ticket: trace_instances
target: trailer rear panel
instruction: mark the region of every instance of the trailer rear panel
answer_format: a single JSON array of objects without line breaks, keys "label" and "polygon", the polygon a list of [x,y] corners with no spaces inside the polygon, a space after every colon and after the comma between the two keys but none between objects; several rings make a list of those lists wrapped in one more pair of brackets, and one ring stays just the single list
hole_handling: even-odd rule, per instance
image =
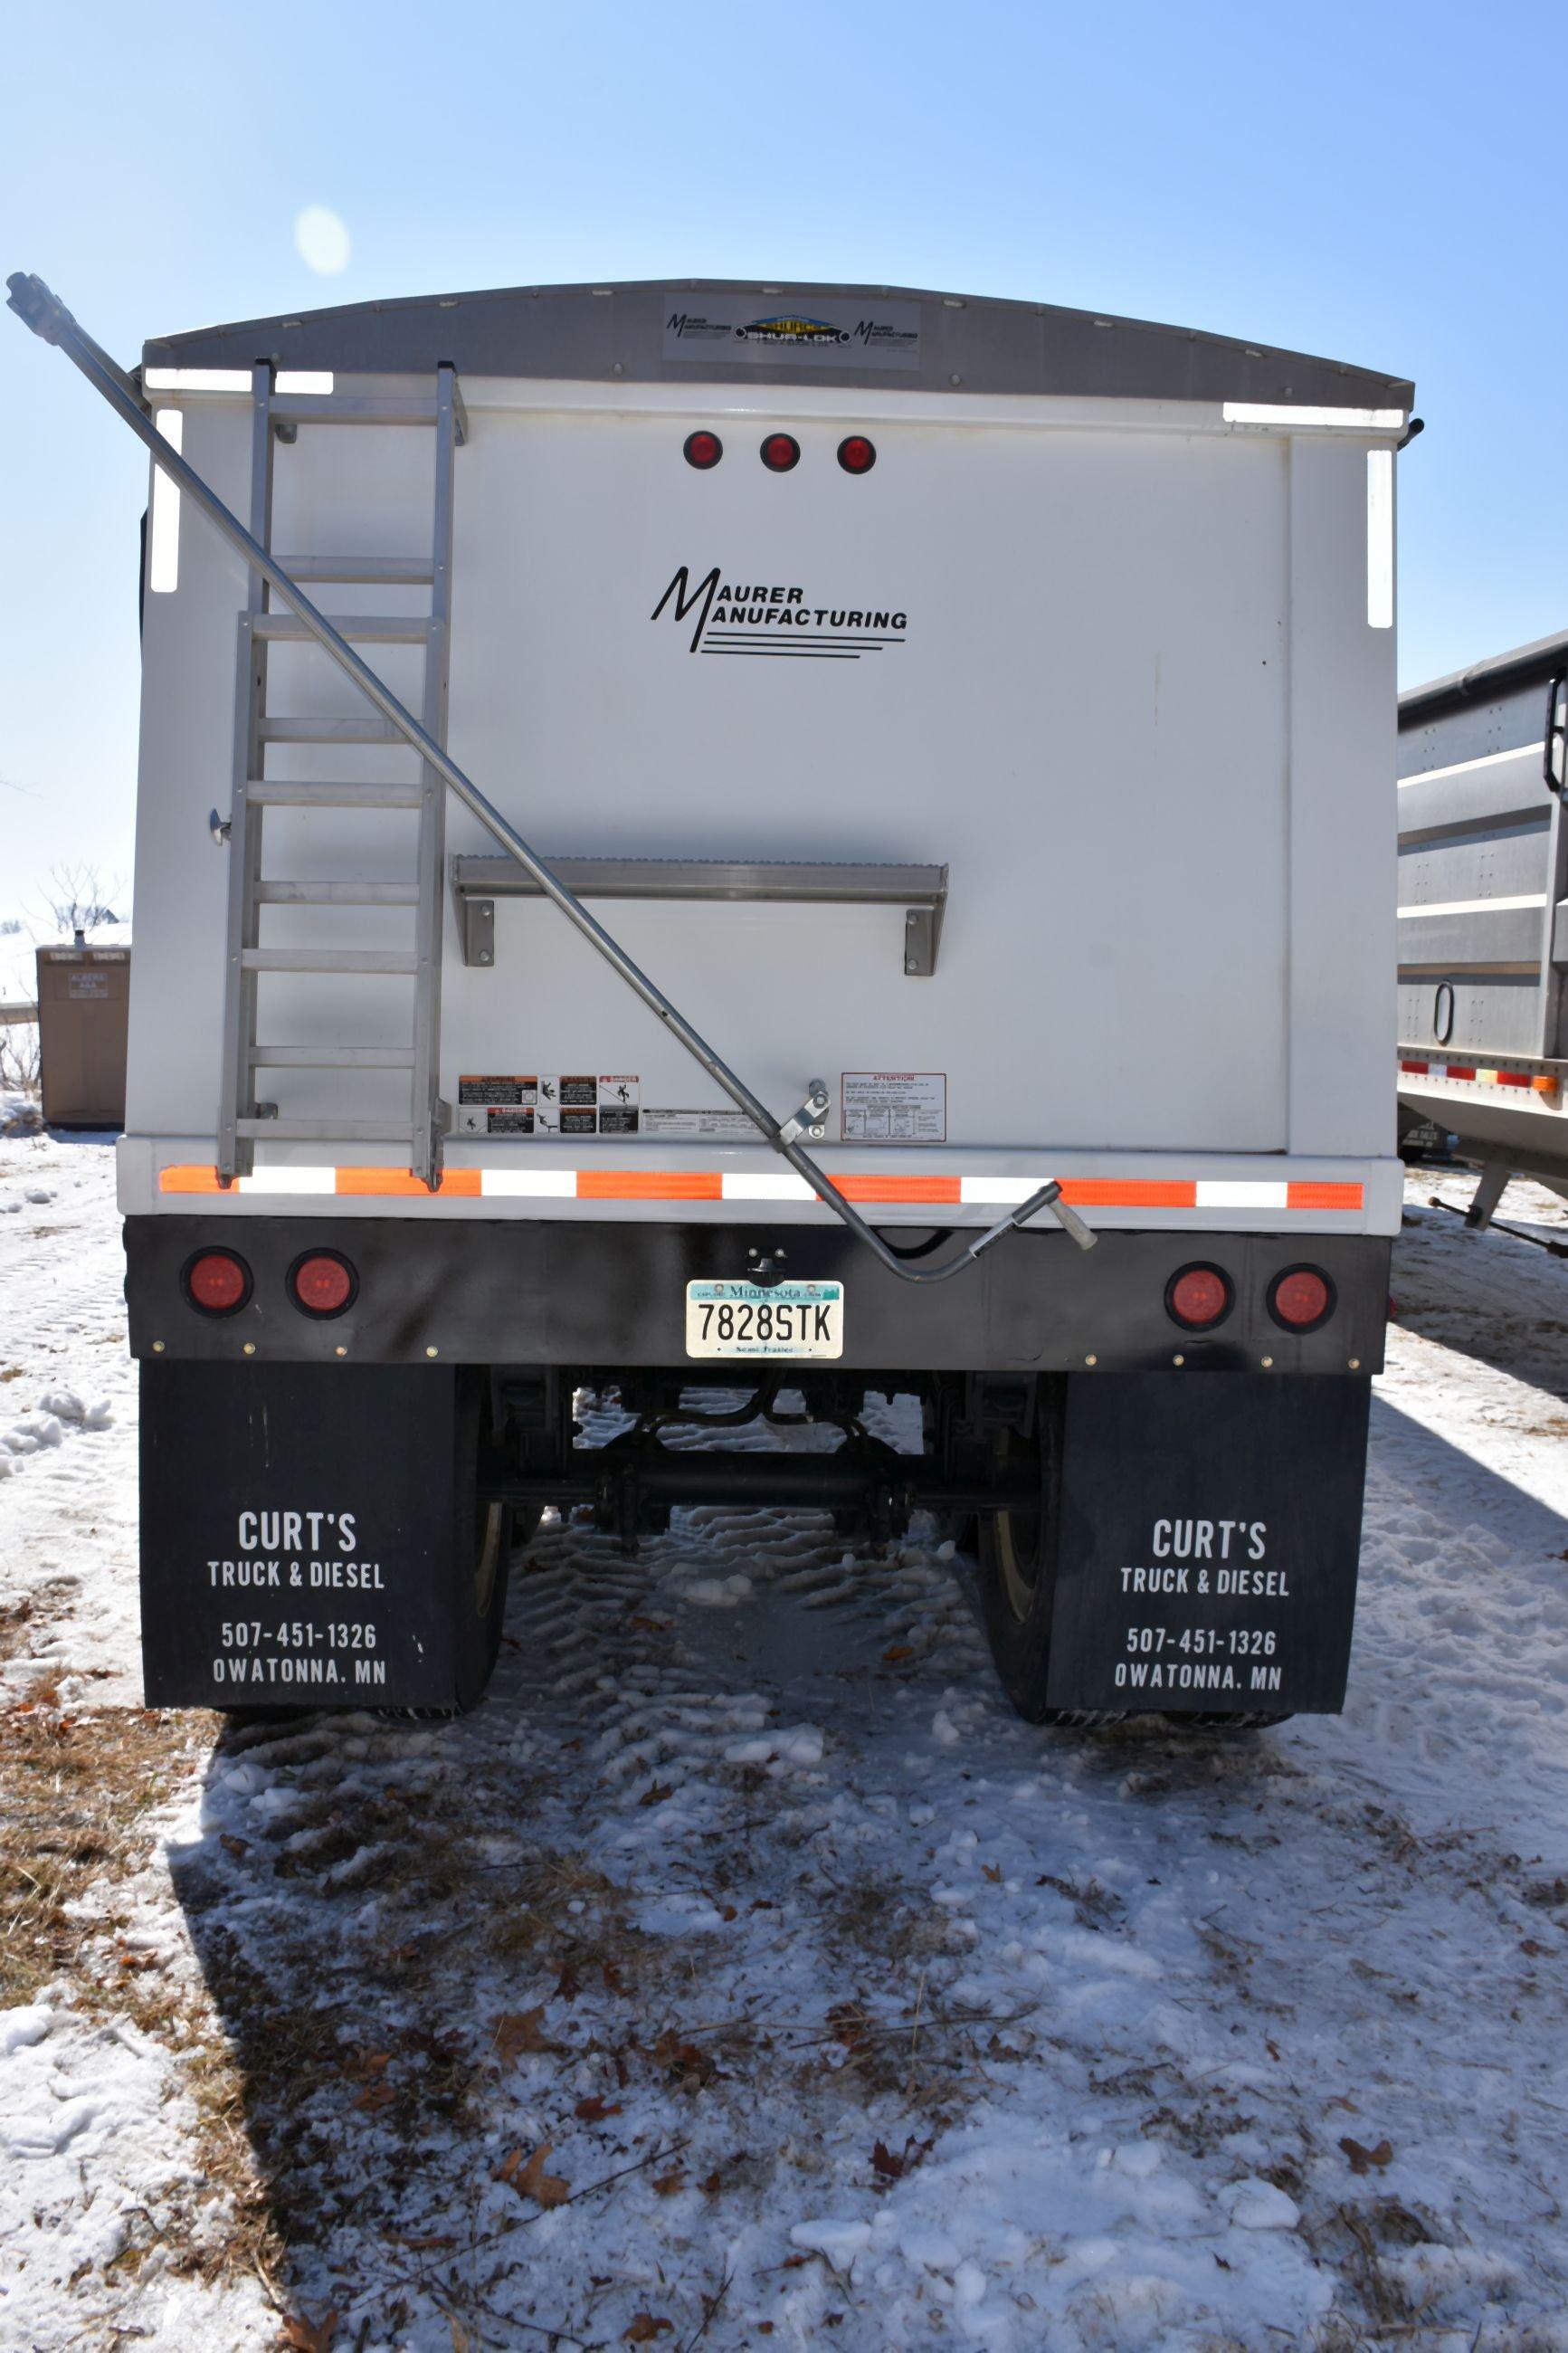
[{"label": "trailer rear panel", "polygon": [[[148,345],[138,398],[36,280],[12,299],[153,444],[129,1124],[121,1153],[132,1345],[144,1363],[143,1578],[149,1692],[160,1701],[470,1704],[494,1657],[512,1539],[554,1506],[633,1546],[688,1504],[815,1505],[852,1540],[894,1540],[921,1510],[979,1546],[981,1591],[1002,1683],[1027,1717],[1155,1705],[1207,1721],[1339,1705],[1348,1662],[1367,1403],[1401,1193],[1386,1075],[1392,1017],[1394,461],[1412,388],[1374,372],[1139,322],[900,290],[696,285],[519,290],[254,322]],[[816,1454],[712,1444],[713,1429],[809,1417],[837,1440]],[[573,1390],[586,1384],[632,1418],[612,1446],[574,1443]],[[918,1398],[921,1436],[894,1447],[864,1417],[872,1393]]]}]

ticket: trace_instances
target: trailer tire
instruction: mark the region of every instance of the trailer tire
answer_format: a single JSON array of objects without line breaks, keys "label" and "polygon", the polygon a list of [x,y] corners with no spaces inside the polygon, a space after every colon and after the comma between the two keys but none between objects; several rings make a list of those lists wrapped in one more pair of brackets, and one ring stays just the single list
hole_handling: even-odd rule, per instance
[{"label": "trailer tire", "polygon": [[998,1511],[983,1516],[980,1526],[978,1580],[984,1622],[996,1673],[1015,1711],[1027,1722],[1065,1729],[1091,1730],[1124,1721],[1125,1712],[1054,1709],[1047,1702],[1058,1546],[1057,1499],[1059,1493],[1062,1445],[1062,1400],[1042,1383],[1039,1430],[1041,1490],[1039,1510],[1026,1514]]}]

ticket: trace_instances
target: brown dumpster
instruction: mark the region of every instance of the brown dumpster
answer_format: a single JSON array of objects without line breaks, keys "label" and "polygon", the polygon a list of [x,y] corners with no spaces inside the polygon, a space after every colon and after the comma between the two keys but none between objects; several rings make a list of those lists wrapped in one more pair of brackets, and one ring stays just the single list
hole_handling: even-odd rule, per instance
[{"label": "brown dumpster", "polygon": [[125,1106],[130,950],[127,946],[96,947],[79,941],[75,944],[37,949],[37,990],[43,1118],[48,1125],[123,1129]]}]

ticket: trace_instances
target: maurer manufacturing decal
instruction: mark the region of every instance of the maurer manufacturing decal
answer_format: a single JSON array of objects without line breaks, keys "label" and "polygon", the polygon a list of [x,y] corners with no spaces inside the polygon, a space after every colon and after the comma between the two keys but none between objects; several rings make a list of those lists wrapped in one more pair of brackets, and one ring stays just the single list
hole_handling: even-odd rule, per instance
[{"label": "maurer manufacturing decal", "polygon": [[716,565],[692,586],[689,566],[679,566],[649,615],[656,623],[668,615],[678,626],[695,615],[689,652],[726,656],[780,656],[799,659],[855,659],[904,644],[909,615],[887,603],[818,602],[801,586],[726,583]]},{"label": "maurer manufacturing decal", "polygon": [[920,364],[920,306],[912,302],[814,299],[809,313],[769,306],[765,297],[703,295],[701,307],[689,306],[682,294],[672,292],[667,300],[663,354],[665,359],[699,364],[714,361],[773,368],[781,364],[862,369],[868,367],[916,370]]}]

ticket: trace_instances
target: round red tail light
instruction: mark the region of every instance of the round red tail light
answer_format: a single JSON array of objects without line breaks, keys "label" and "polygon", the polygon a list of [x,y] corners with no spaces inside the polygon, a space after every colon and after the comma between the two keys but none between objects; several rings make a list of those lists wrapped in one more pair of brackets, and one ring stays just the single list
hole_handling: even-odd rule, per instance
[{"label": "round red tail light", "polygon": [[324,1250],[306,1253],[295,1261],[289,1273],[289,1288],[296,1304],[305,1313],[320,1319],[340,1315],[352,1304],[357,1293],[357,1276],[352,1264],[338,1252]]},{"label": "round red tail light", "polygon": [[250,1295],[250,1269],[232,1250],[208,1250],[197,1251],[195,1258],[187,1259],[180,1275],[180,1286],[189,1303],[205,1315],[237,1315]]},{"label": "round red tail light", "polygon": [[1278,1324],[1299,1334],[1315,1330],[1326,1322],[1334,1311],[1335,1294],[1331,1282],[1322,1271],[1309,1265],[1290,1268],[1274,1279],[1268,1295],[1268,1312]]},{"label": "round red tail light", "polygon": [[1165,1308],[1173,1320],[1188,1331],[1202,1331],[1219,1325],[1230,1313],[1234,1301],[1234,1289],[1224,1271],[1212,1264],[1201,1263],[1183,1268],[1171,1280],[1165,1292]]},{"label": "round red tail light", "polygon": [[875,466],[877,455],[875,445],[864,436],[853,435],[847,438],[837,446],[837,461],[842,469],[852,475],[865,475]]},{"label": "round red tail light", "polygon": [[683,446],[683,453],[688,463],[694,468],[702,470],[710,470],[719,464],[723,453],[722,443],[715,434],[707,430],[699,430],[689,434]]},{"label": "round red tail light", "polygon": [[762,461],[768,470],[779,473],[792,470],[798,462],[801,453],[798,442],[790,435],[779,433],[767,436],[761,446]]}]

